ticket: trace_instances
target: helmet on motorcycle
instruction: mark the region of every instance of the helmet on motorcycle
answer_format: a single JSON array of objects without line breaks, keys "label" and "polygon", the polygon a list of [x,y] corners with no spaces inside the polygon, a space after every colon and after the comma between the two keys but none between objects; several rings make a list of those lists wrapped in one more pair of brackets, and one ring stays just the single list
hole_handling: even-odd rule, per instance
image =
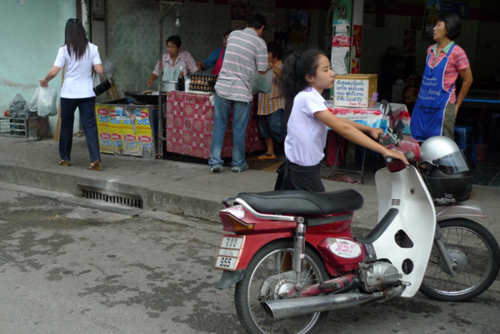
[{"label": "helmet on motorcycle", "polygon": [[449,138],[441,136],[428,138],[421,146],[421,164],[425,163],[425,168],[422,172],[422,176],[433,199],[437,205],[448,205],[470,199],[472,187],[472,174],[468,167],[464,157],[457,144]]}]

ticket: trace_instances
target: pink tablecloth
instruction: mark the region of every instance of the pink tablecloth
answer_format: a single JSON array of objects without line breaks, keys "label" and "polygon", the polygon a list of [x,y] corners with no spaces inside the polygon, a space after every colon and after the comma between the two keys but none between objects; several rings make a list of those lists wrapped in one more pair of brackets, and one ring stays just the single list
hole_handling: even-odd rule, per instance
[{"label": "pink tablecloth", "polygon": [[[180,92],[167,92],[166,126],[166,151],[201,158],[210,159],[210,150],[214,120],[214,108],[210,101],[210,95]],[[265,146],[258,133],[258,126],[253,103],[246,132],[246,139],[245,152],[264,150]],[[233,145],[232,120],[233,118],[231,113],[226,130],[222,152],[222,157],[231,157]]]},{"label": "pink tablecloth", "polygon": [[[345,118],[372,127],[382,128],[385,132],[388,126],[393,127],[398,119],[401,119],[405,125],[405,133],[410,133],[410,116],[406,105],[402,104],[390,103],[393,113],[389,116],[384,116],[378,108],[360,108],[330,107],[328,108],[336,116],[340,118]],[[330,131],[327,144],[327,164],[334,167],[338,146],[337,139],[338,136]],[[345,141],[342,137],[341,144],[341,155],[336,167],[338,167],[344,159],[344,155],[343,157]]]}]

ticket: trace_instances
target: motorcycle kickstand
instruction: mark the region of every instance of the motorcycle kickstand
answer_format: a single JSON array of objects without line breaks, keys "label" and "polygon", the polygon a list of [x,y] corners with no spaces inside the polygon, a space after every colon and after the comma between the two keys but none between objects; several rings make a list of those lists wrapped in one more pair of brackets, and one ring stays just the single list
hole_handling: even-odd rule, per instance
[{"label": "motorcycle kickstand", "polygon": [[448,252],[444,243],[441,238],[442,237],[442,233],[441,229],[438,224],[437,226],[436,224],[436,230],[435,234],[434,241],[438,249],[438,250],[444,261],[446,266],[447,272],[451,277],[455,277],[458,275],[457,274],[454,269],[454,263],[451,258],[449,253]]}]

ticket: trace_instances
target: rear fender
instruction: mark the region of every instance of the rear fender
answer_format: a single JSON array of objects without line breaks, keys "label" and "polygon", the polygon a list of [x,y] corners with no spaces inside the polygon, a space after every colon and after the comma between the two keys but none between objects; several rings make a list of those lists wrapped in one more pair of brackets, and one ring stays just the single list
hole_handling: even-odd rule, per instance
[{"label": "rear fender", "polygon": [[[251,259],[253,258],[257,251],[267,244],[275,240],[293,238],[293,232],[284,232],[280,233],[258,234],[247,234],[243,250],[235,270],[239,270],[246,269]],[[223,235],[226,236],[233,236],[231,235]]]},{"label": "rear fender", "polygon": [[[229,287],[237,283],[243,279],[247,267],[250,261],[254,256],[257,251],[270,242],[280,239],[286,239],[293,238],[293,232],[288,232],[284,233],[261,234],[253,235],[246,235],[246,238],[243,250],[237,265],[234,271],[230,271],[224,270],[221,278],[215,285],[216,288],[221,290]],[[223,235],[231,238],[234,235]]]}]

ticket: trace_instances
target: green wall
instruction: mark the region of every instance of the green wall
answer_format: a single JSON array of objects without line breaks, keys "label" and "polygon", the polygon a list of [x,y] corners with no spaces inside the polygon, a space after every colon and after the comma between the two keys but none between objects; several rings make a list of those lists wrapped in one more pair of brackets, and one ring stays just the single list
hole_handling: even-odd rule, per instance
[{"label": "green wall", "polygon": [[[24,6],[16,6],[16,0],[0,0],[0,19],[1,25],[0,44],[2,48],[0,55],[0,115],[1,117],[12,99],[20,92],[28,103],[38,85],[38,79],[43,78],[53,65],[58,49],[64,42],[64,29],[67,19],[76,16],[76,0],[24,0]],[[48,84],[59,92],[61,85],[61,73],[54,79]],[[51,121],[52,129],[56,117],[52,117]]]}]

